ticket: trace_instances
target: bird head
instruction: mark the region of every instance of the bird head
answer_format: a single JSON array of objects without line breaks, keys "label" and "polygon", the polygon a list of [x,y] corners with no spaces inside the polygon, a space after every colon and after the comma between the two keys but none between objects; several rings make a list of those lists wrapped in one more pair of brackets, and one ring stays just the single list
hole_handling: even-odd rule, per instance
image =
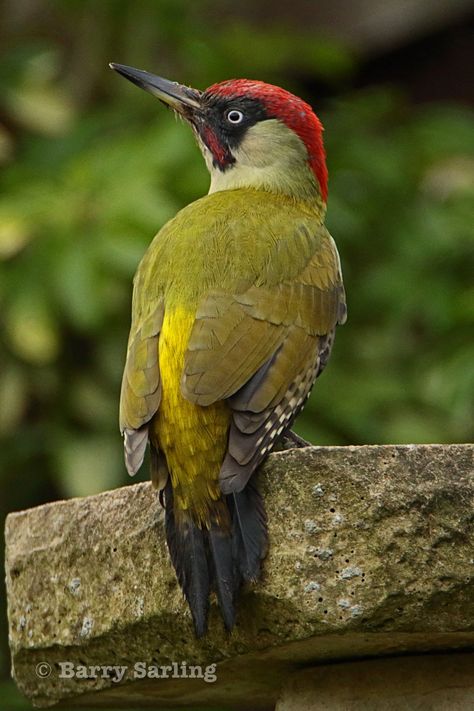
[{"label": "bird head", "polygon": [[243,79],[229,80],[215,84],[202,92],[128,66],[112,63],[111,68],[162,101],[190,124],[196,136],[211,176],[210,192],[241,187],[252,187],[286,193],[299,198],[317,199],[325,204],[327,197],[327,172],[322,135],[323,126],[309,104],[282,88],[259,81]]}]

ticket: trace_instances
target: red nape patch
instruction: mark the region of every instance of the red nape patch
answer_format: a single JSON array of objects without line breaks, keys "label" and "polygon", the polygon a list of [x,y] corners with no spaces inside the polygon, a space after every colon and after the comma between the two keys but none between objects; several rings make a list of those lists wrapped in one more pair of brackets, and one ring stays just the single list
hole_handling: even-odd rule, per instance
[{"label": "red nape patch", "polygon": [[320,121],[313,111],[311,106],[295,95],[279,87],[255,80],[238,79],[224,81],[208,88],[205,93],[227,98],[247,97],[259,100],[266,108],[268,115],[282,121],[299,136],[307,148],[309,165],[319,183],[322,198],[326,202],[328,193],[328,175],[322,136],[323,127]]}]

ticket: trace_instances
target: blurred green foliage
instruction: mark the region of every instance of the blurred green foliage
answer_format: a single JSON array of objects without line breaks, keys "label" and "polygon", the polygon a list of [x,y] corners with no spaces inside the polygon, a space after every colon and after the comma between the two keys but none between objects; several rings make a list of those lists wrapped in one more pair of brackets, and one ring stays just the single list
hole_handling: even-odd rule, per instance
[{"label": "blurred green foliage", "polygon": [[[474,139],[472,112],[456,105],[413,107],[399,90],[380,86],[353,93],[350,79],[357,60],[335,42],[277,28],[263,29],[235,20],[220,27],[213,3],[124,1],[47,3],[48,12],[9,22],[1,66],[0,131],[0,477],[5,510],[33,505],[50,496],[86,495],[126,483],[117,420],[119,388],[128,331],[132,276],[152,236],[178,209],[207,191],[208,177],[190,132],[150,96],[139,91],[106,69],[109,60],[137,65],[198,87],[232,76],[252,76],[283,85],[310,100],[324,122],[330,179],[328,225],[339,246],[348,295],[349,323],[339,330],[330,366],[321,378],[296,429],[316,444],[341,444],[466,441],[473,437],[474,347],[474,242],[473,227]],[[312,78],[324,79],[336,96],[322,107],[306,87]]]},{"label": "blurred green foliage", "polygon": [[[132,111],[138,92],[133,89],[124,107],[98,107],[79,117],[64,135],[24,137],[18,157],[1,176],[0,229],[2,332],[0,387],[3,471],[16,469],[21,482],[37,456],[44,462],[42,472],[54,477],[64,495],[83,495],[124,482],[116,410],[128,326],[131,280],[139,260],[155,231],[182,206],[207,190],[207,175],[189,130],[148,97],[145,110]],[[460,108],[430,107],[414,112],[392,91],[376,90],[337,99],[323,113],[331,181],[328,223],[341,251],[348,295],[349,321],[338,334],[331,366],[318,383],[299,427],[315,443],[340,443],[461,441],[471,437],[474,347],[471,330],[474,316],[472,215],[473,139],[471,116]],[[110,73],[109,81],[119,87],[119,79]]]}]

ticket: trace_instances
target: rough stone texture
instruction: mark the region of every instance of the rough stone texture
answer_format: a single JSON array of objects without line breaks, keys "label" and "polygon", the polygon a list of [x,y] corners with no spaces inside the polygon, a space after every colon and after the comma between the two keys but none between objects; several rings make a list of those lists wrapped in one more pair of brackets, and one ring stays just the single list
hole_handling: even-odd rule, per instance
[{"label": "rough stone texture", "polygon": [[[36,704],[45,706],[63,700],[67,706],[131,706],[272,709],[288,673],[304,665],[371,656],[474,649],[474,447],[469,445],[427,446],[311,447],[272,454],[259,476],[267,507],[271,544],[262,582],[242,595],[238,624],[233,634],[227,637],[213,603],[209,635],[201,641],[194,640],[189,612],[180,594],[167,554],[157,502],[149,484],[138,484],[83,499],[57,502],[8,516],[6,528],[8,603],[13,672],[19,688]],[[202,679],[134,680],[134,664],[138,661],[161,665],[184,660],[189,664],[217,664],[217,683],[205,683]],[[86,665],[128,665],[124,683],[116,684],[110,678],[70,679],[58,678],[58,662],[67,660]],[[39,679],[34,668],[43,661],[51,665],[52,675]]]},{"label": "rough stone texture", "polygon": [[448,655],[390,658],[346,663],[309,669],[291,675],[276,706],[277,711],[466,711],[474,709],[474,654],[453,654]]}]

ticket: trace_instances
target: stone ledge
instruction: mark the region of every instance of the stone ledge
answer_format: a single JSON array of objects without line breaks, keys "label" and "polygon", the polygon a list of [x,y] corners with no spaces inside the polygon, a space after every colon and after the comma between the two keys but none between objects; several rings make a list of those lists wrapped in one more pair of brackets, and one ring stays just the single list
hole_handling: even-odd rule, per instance
[{"label": "stone ledge", "polygon": [[276,711],[350,711],[429,711],[467,711],[474,708],[474,654],[440,654],[378,659],[321,666],[294,673],[287,681],[276,706]]},{"label": "stone ledge", "polygon": [[[416,446],[313,447],[272,454],[259,476],[267,507],[271,545],[262,582],[242,594],[237,628],[227,637],[213,604],[209,636],[197,642],[193,637],[191,621],[168,558],[156,499],[148,483],[125,487],[96,496],[53,503],[8,516],[6,525],[8,606],[13,673],[20,690],[37,705],[124,706],[247,708],[251,697],[255,709],[273,709],[287,675],[302,665],[393,654],[474,649],[474,447],[470,445],[428,445]],[[135,662],[164,665],[184,660],[189,664],[217,664],[217,683],[206,683],[201,679],[134,679]],[[108,679],[59,678],[57,663],[70,660],[78,665],[124,665],[130,669],[120,685]],[[50,677],[38,678],[34,668],[43,661],[53,668]]]}]

